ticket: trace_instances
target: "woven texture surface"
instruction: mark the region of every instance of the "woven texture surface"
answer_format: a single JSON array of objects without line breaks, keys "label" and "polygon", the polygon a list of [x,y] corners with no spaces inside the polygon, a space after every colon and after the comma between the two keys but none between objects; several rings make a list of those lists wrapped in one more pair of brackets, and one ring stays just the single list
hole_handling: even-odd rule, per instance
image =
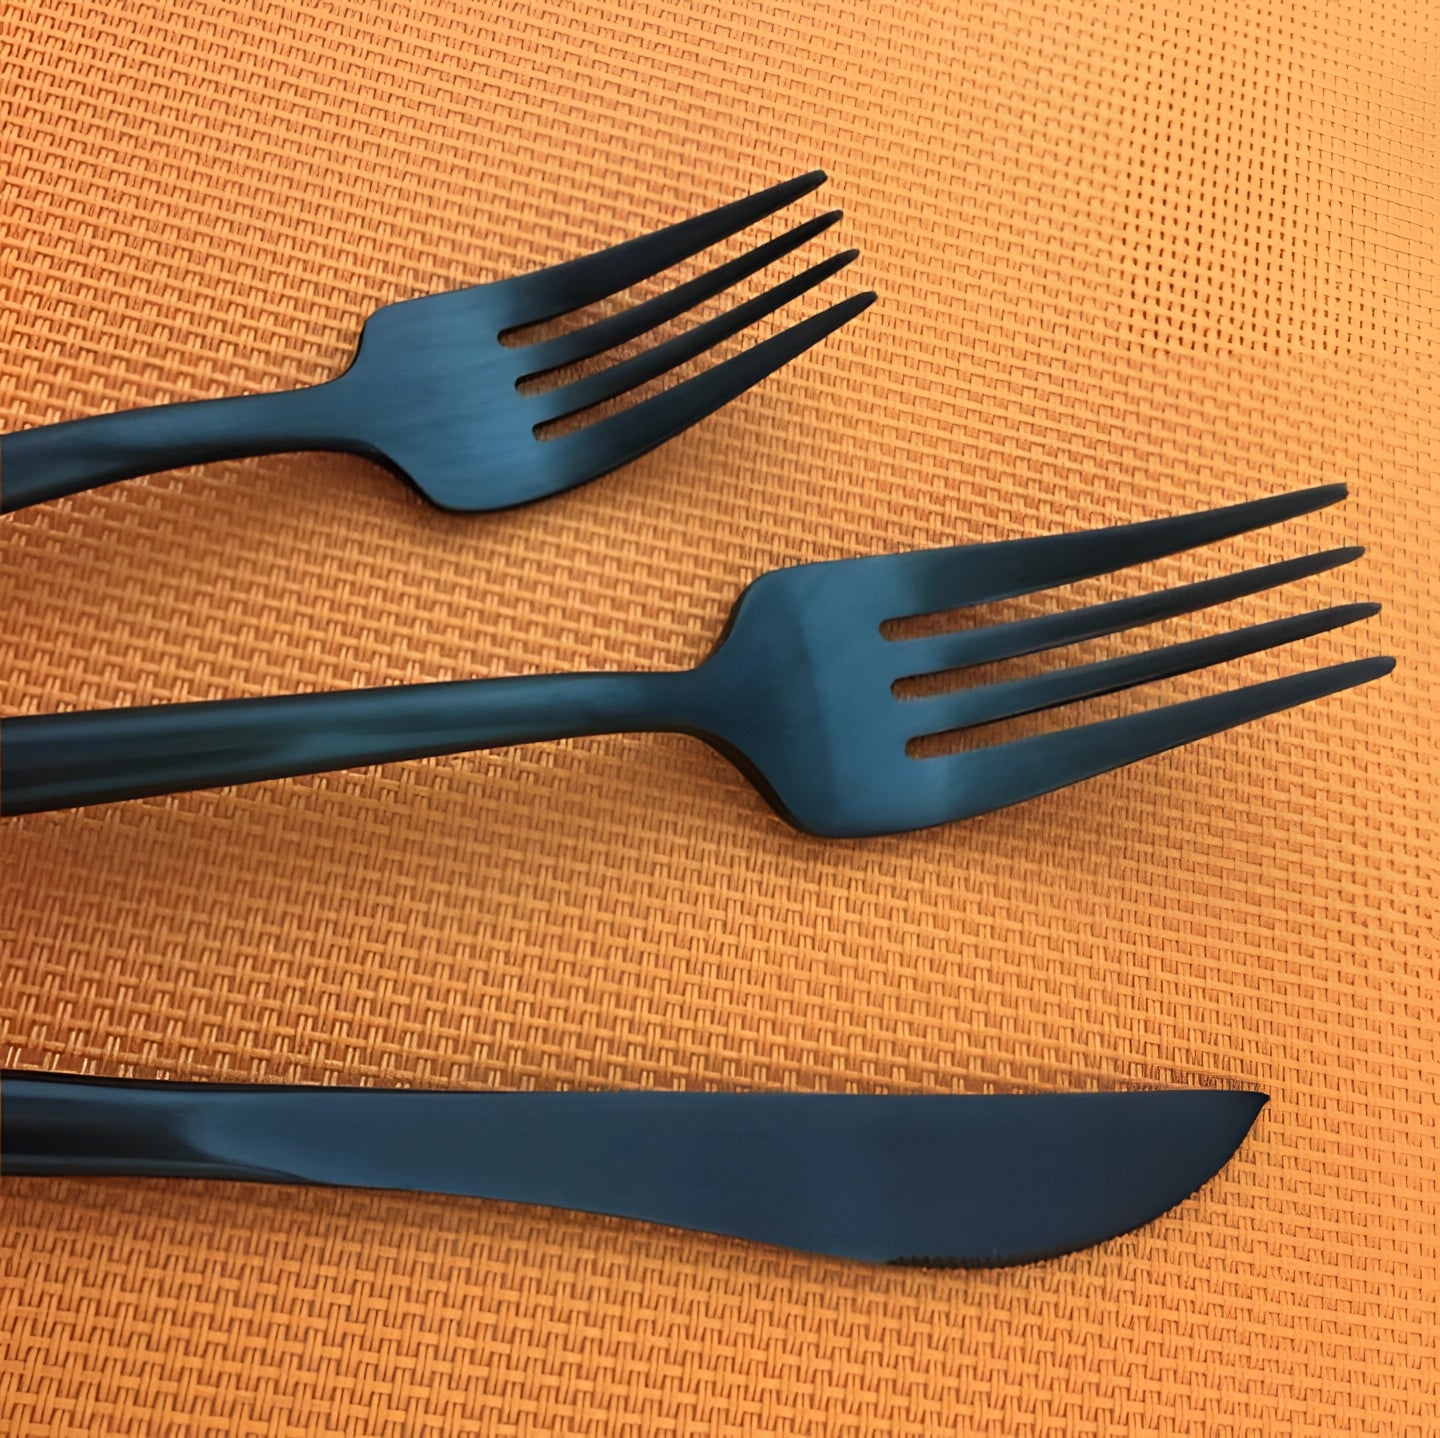
[{"label": "woven texture surface", "polygon": [[[1194,1200],[1140,1233],[1042,1267],[976,1274],[875,1271],[640,1225],[455,1200],[228,1185],[10,1180],[0,1185],[0,1429],[7,1435],[855,1432],[1437,1432],[1437,840],[1436,95],[1433,6],[1157,0],[952,6],[661,5],[28,0],[0,11],[0,425],[8,429],[130,405],[311,382],[339,370],[373,306],[582,254],[819,164],[833,178],[799,213],[841,204],[861,263],[799,307],[872,286],[882,301],[856,323],[698,429],[605,482],[515,514],[446,517],[358,458],[308,455],[218,464],[120,485],[0,520],[0,714],[597,666],[674,668],[701,657],[744,581],[781,563],[1129,521],[1343,478],[1351,500],[1306,520],[1092,587],[1089,598],[1352,542],[1370,547],[1359,565],[1234,607],[1247,619],[1362,598],[1387,606],[1368,624],[1138,696],[1145,703],[1366,653],[1399,657],[1390,679],[969,825],[888,841],[825,844],[790,832],[719,758],[683,737],[593,739],[8,821],[0,827],[0,1058],[7,1064],[143,1076],[501,1087],[628,1086],[948,1091],[1198,1083],[1263,1087],[1274,1099],[1235,1161]],[[1170,632],[1210,633],[1230,615],[1195,616]]]}]

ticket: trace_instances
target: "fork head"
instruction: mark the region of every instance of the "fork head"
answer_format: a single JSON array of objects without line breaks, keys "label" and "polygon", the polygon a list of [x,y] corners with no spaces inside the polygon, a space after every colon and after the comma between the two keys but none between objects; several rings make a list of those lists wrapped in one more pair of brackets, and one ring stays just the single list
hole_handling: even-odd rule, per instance
[{"label": "fork head", "polygon": [[431,501],[448,510],[480,512],[524,503],[586,483],[638,457],[715,411],[844,324],[874,301],[873,293],[853,296],[632,407],[552,438],[539,438],[536,432],[616,398],[703,354],[809,290],[852,261],[858,252],[840,253],[703,323],[601,370],[541,392],[521,392],[524,383],[598,356],[650,333],[782,258],[838,221],[839,211],[820,216],[666,291],[567,333],[530,344],[507,345],[508,332],[533,327],[636,285],[754,224],[819,187],[826,177],[816,171],[680,223],[578,259],[496,282],[389,304],[368,317],[352,366],[327,387],[339,430],[364,439],[349,445],[404,475]]},{"label": "fork head", "polygon": [[906,747],[916,738],[995,722],[1189,672],[1370,617],[1378,605],[1347,605],[1110,659],[917,699],[897,699],[894,687],[904,679],[1027,655],[1187,613],[1347,563],[1363,551],[1340,548],[1215,579],[1049,615],[921,638],[886,639],[885,621],[969,607],[1075,582],[1262,527],[1330,504],[1345,496],[1344,485],[1332,485],[1213,511],[1081,533],[796,566],[764,574],[741,595],[722,639],[698,673],[706,676],[706,736],[744,770],[780,812],[805,831],[833,837],[858,837],[919,829],[996,810],[1387,673],[1394,660],[1379,658],[1340,664],[1181,703],[944,756],[913,758]]}]

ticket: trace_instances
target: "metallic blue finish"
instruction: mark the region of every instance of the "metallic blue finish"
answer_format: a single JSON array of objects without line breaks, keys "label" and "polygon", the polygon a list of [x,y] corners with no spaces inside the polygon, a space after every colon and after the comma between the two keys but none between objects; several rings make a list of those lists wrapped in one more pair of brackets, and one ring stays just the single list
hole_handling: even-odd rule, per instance
[{"label": "metallic blue finish", "polygon": [[0,814],[11,815],[556,738],[626,731],[674,731],[695,735],[732,759],[783,816],[804,830],[837,838],[926,828],[1001,808],[1390,672],[1388,657],[1354,661],[1116,718],[938,757],[911,758],[906,745],[915,738],[1042,710],[1202,668],[1369,617],[1376,605],[1347,605],[1088,665],[916,699],[896,698],[897,681],[931,669],[1025,654],[1162,618],[1346,562],[1361,552],[1348,548],[1153,595],[935,638],[886,639],[886,620],[1039,590],[1304,514],[1342,498],[1344,486],[1327,486],[1209,512],[1084,533],[797,566],[764,574],[743,591],[710,658],[692,670],[671,673],[549,675],[11,718],[0,723]]},{"label": "metallic blue finish", "polygon": [[696,327],[621,363],[543,392],[520,393],[521,383],[639,337],[764,268],[835,224],[838,211],[818,217],[649,300],[538,344],[504,344],[506,333],[603,300],[718,243],[815,190],[826,178],[818,170],[636,240],[533,273],[386,305],[368,317],[351,367],[331,381],[302,389],[126,410],[0,435],[0,514],[147,473],[215,460],[302,450],[350,451],[393,469],[439,507],[481,512],[530,502],[600,477],[656,447],[748,389],[868,307],[874,294],[853,296],[664,392],[557,438],[537,439],[536,428],[617,397],[703,353],[814,287],[856,258],[848,250]]},{"label": "metallic blue finish", "polygon": [[1211,1090],[1007,1095],[844,1095],[656,1092],[478,1093],[154,1083],[7,1072],[0,1079],[0,1172],[9,1175],[127,1175],[251,1180],[453,1193],[609,1214],[868,1262],[988,1267],[1038,1260],[1089,1246],[1144,1225],[1191,1195],[1227,1162],[1267,1100],[1260,1092]]}]

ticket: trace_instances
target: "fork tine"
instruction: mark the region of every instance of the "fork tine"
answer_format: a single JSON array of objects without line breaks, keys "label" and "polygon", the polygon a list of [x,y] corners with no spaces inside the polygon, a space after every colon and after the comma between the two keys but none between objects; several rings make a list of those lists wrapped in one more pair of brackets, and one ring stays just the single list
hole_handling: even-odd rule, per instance
[{"label": "fork tine", "polygon": [[528,367],[521,379],[530,379],[551,370],[593,357],[652,330],[730,288],[763,269],[832,227],[843,215],[837,210],[817,217],[689,281],[656,296],[566,334],[525,347],[517,358]]},{"label": "fork tine", "polygon": [[643,455],[719,409],[864,311],[877,297],[872,291],[849,297],[693,377],[634,406],[579,430],[542,443],[541,452],[555,468],[543,464],[546,493],[595,479]]},{"label": "fork tine", "polygon": [[866,566],[884,610],[881,620],[963,607],[1017,596],[1090,578],[1261,528],[1334,504],[1347,496],[1346,484],[1336,483],[1202,512],[1101,529],[844,561]]},{"label": "fork tine", "polygon": [[821,283],[858,258],[859,250],[850,250],[832,257],[722,314],[635,356],[563,386],[530,398],[538,425],[587,409],[620,395],[695,358]]},{"label": "fork tine", "polygon": [[1122,717],[1021,739],[982,750],[910,762],[937,766],[937,784],[953,784],[953,800],[932,823],[977,816],[1045,794],[1255,720],[1378,679],[1394,670],[1394,658],[1376,657],[1331,666]]},{"label": "fork tine", "polygon": [[816,170],[659,230],[506,282],[517,302],[517,314],[511,326],[534,324],[595,302],[650,277],[735,234],[818,188],[827,178],[824,171]]},{"label": "fork tine", "polygon": [[1164,678],[1168,678],[1297,641],[1368,618],[1379,612],[1378,603],[1339,606],[1238,629],[1230,632],[1018,679],[904,701],[907,717],[913,712],[913,733],[919,735],[968,728],[1121,691]]},{"label": "fork tine", "polygon": [[1216,605],[1327,571],[1358,559],[1365,549],[1355,546],[1329,550],[1212,579],[1164,589],[1133,597],[1013,622],[986,625],[964,631],[897,641],[896,665],[903,678],[1010,659],[1121,632]]}]

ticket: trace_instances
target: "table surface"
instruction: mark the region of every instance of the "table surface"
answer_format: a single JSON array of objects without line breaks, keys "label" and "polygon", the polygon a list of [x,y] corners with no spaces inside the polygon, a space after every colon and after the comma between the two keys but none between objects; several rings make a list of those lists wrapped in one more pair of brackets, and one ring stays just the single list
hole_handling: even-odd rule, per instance
[{"label": "table surface", "polygon": [[[373,306],[572,257],[818,165],[832,178],[797,214],[839,205],[861,262],[798,308],[873,286],[881,302],[845,331],[682,439],[601,483],[516,513],[447,517],[359,458],[310,454],[206,465],[51,504],[0,520],[0,714],[604,666],[675,668],[702,656],[742,584],[777,564],[1130,521],[1344,479],[1352,498],[1308,519],[1076,590],[1088,600],[1351,542],[1369,546],[1356,566],[1167,627],[1169,637],[1356,599],[1385,603],[1367,624],[1094,707],[1105,713],[1372,652],[1398,656],[1391,678],[980,821],[911,837],[836,844],[792,833],[715,754],[683,736],[596,738],[34,817],[0,825],[0,1060],[9,1065],[138,1076],[488,1087],[652,1087],[947,1092],[1196,1084],[1263,1087],[1274,1099],[1236,1159],[1196,1198],[1143,1231],[1049,1264],[1001,1272],[882,1271],[617,1221],[458,1200],[222,1184],[8,1179],[0,1190],[0,1425],[6,1434],[790,1433],[1435,1432],[1437,1335],[1436,578],[1436,85],[1433,11],[1423,4],[1019,0],[999,6],[389,1],[35,0],[1,15],[0,425],[11,429],[125,406],[303,384],[338,371]],[[996,608],[1038,613],[1065,595]]]}]

